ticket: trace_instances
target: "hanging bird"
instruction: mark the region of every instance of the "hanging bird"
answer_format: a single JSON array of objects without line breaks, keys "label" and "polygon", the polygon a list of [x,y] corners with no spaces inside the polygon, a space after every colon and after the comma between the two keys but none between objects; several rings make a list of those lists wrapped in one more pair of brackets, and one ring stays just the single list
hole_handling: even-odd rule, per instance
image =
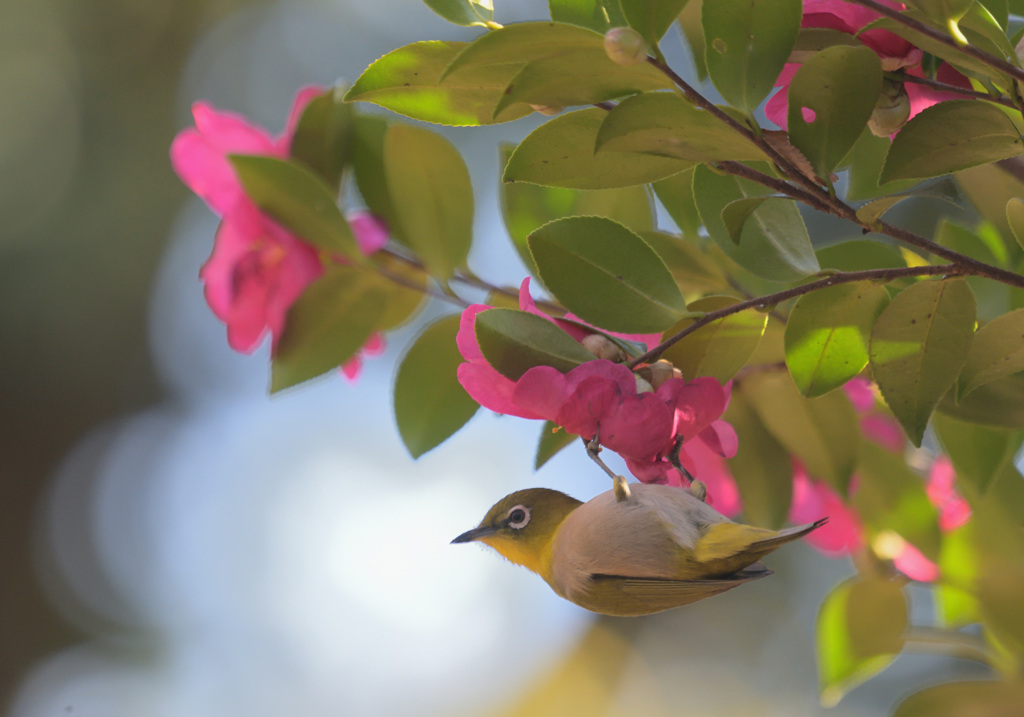
[{"label": "hanging bird", "polygon": [[526,489],[509,494],[490,509],[478,527],[459,535],[452,543],[479,541],[492,547],[509,560],[539,574],[557,594],[588,610],[614,616],[637,616],[663,611],[727,591],[741,584],[771,574],[758,560],[786,543],[800,538],[824,524],[827,518],[779,532],[733,522],[703,502],[703,487],[697,482],[694,491],[670,486],[651,484],[627,484],[619,475],[614,488],[584,503],[558,491],[541,488]]}]

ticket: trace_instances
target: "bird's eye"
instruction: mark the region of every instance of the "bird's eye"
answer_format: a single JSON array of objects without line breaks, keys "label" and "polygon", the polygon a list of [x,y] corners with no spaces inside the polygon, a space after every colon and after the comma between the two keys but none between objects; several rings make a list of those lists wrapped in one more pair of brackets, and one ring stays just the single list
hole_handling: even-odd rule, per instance
[{"label": "bird's eye", "polygon": [[510,528],[517,529],[521,529],[529,523],[530,517],[529,509],[521,505],[517,505],[511,509],[507,515],[506,523]]}]

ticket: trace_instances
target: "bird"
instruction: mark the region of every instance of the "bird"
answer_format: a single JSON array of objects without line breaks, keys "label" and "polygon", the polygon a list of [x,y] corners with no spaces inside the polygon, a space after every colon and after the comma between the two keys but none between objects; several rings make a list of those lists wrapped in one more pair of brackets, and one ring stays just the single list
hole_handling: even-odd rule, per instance
[{"label": "bird", "polygon": [[515,491],[492,506],[478,526],[457,536],[451,543],[482,542],[509,560],[539,574],[558,595],[589,611],[614,616],[639,616],[660,612],[716,595],[772,573],[759,560],[779,547],[804,536],[826,523],[828,518],[778,531],[733,522],[705,502],[703,487],[698,481],[690,489],[658,484],[628,484],[619,476],[614,488],[584,503],[557,490],[537,488]]}]

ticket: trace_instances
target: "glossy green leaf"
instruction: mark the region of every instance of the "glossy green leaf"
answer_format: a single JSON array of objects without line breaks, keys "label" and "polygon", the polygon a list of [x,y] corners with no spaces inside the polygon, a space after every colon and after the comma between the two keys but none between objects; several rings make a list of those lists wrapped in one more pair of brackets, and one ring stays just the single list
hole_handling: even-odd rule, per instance
[{"label": "glossy green leaf", "polygon": [[386,220],[392,235],[401,240],[400,231],[396,226],[395,215],[388,190],[384,167],[384,141],[389,123],[381,117],[359,114],[353,120],[352,149],[352,163],[356,182],[359,192],[370,211],[377,216]]},{"label": "glossy green leaf", "polygon": [[678,16],[678,23],[692,57],[698,80],[703,81],[707,79],[708,75],[705,56],[706,46],[701,18],[703,13],[703,0],[689,0]]},{"label": "glossy green leaf", "polygon": [[627,98],[607,113],[596,140],[595,148],[598,154],[608,151],[641,153],[693,162],[722,161],[726,160],[745,161],[767,160],[766,155],[752,142],[730,128],[705,110],[696,107],[674,93],[650,92]]},{"label": "glossy green leaf", "polygon": [[981,386],[963,398],[959,404],[955,402],[953,392],[948,393],[940,403],[938,409],[946,414],[962,420],[990,426],[1013,428],[1024,428],[1024,376],[1015,374]]},{"label": "glossy green leaf", "polygon": [[1012,157],[1024,153],[1024,140],[1012,121],[1002,110],[992,104],[970,100],[950,100],[933,105],[912,118],[894,139],[881,174],[881,182],[899,179],[932,177]]},{"label": "glossy green leaf", "polygon": [[887,403],[915,446],[920,446],[929,417],[938,402],[953,384],[967,359],[975,322],[975,303],[973,294],[963,278],[935,281],[923,281],[912,285],[898,294],[880,316],[873,328],[869,350],[871,370]]},{"label": "glossy green leaf", "polygon": [[378,330],[387,331],[400,327],[409,321],[425,304],[428,297],[429,279],[423,270],[390,253],[378,252],[371,256],[369,262],[385,281],[388,297],[385,309],[379,320]]},{"label": "glossy green leaf", "polygon": [[450,23],[463,26],[485,26],[493,20],[493,5],[491,0],[423,0],[428,7]]},{"label": "glossy green leaf", "polygon": [[479,125],[510,121],[531,113],[532,109],[523,105],[509,107],[495,116],[494,109],[502,98],[510,80],[519,72],[521,64],[491,65],[467,70],[439,85],[443,70],[469,43],[443,41],[425,41],[411,44],[392,51],[369,66],[345,96],[346,101],[367,101],[414,119],[454,126]]},{"label": "glossy green leaf", "polygon": [[611,331],[642,333],[661,331],[674,323],[686,310],[686,303],[664,263],[639,236],[614,221],[599,217],[570,217],[548,223],[531,234],[528,243],[541,278],[564,306],[584,320]]},{"label": "glossy green leaf", "polygon": [[963,207],[963,197],[954,181],[948,178],[942,180],[922,185],[908,191],[880,198],[869,202],[857,210],[857,218],[867,224],[873,224],[880,219],[890,209],[905,199],[916,198],[934,198],[943,200],[958,207]]},{"label": "glossy green leaf", "polygon": [[846,693],[886,668],[903,648],[908,621],[906,599],[896,582],[878,579],[868,580],[853,579],[840,584],[825,599],[819,611],[817,622],[817,645],[819,678],[822,704],[827,707],[835,706]]},{"label": "glossy green leaf", "polygon": [[816,253],[820,266],[824,269],[834,269],[847,272],[885,268],[893,268],[907,266],[899,250],[890,245],[868,239],[843,242],[819,249]]},{"label": "glossy green leaf", "polygon": [[637,31],[645,40],[652,50],[657,47],[662,37],[667,31],[689,0],[620,0],[620,4],[628,25]]},{"label": "glossy green leaf", "polygon": [[691,237],[696,236],[701,226],[701,221],[693,196],[693,169],[687,169],[675,175],[653,183],[652,187],[657,197],[682,233]]},{"label": "glossy green leaf", "polygon": [[709,234],[718,246],[736,263],[760,277],[774,281],[793,282],[820,270],[805,226],[797,208],[789,203],[768,202],[760,206],[744,224],[738,245],[733,242],[722,218],[722,211],[729,203],[746,197],[763,196],[768,191],[758,185],[730,176],[719,175],[702,165],[695,169],[693,182],[694,198],[702,220]]},{"label": "glossy green leaf", "polygon": [[647,231],[640,233],[645,242],[654,250],[666,265],[681,290],[688,295],[696,295],[723,291],[730,288],[728,279],[720,266],[696,241],[660,232]]},{"label": "glossy green leaf", "polygon": [[789,91],[788,122],[790,142],[803,153],[819,176],[827,180],[860,136],[874,109],[882,84],[882,71],[878,55],[868,47],[831,47],[814,55],[804,62],[793,78]]},{"label": "glossy green leaf", "polygon": [[975,334],[970,347],[970,353],[958,379],[957,392],[959,397],[965,396],[978,387],[992,381],[1024,370],[1024,309],[1018,309],[999,317],[981,327]]},{"label": "glossy green leaf", "polygon": [[802,394],[809,397],[818,396],[838,388],[860,373],[867,364],[871,330],[877,318],[889,302],[889,294],[882,285],[867,282],[855,282],[831,287],[803,295],[790,311],[785,333],[786,362],[795,383]]},{"label": "glossy green leaf", "polygon": [[665,76],[646,63],[625,67],[614,62],[609,58],[603,44],[600,48],[594,47],[534,60],[525,65],[509,82],[505,92],[495,108],[495,113],[501,113],[507,108],[520,104],[554,107],[563,107],[594,104],[645,91],[668,89],[672,85]]},{"label": "glossy green leaf", "polygon": [[354,261],[362,261],[363,257],[357,246],[350,228],[338,206],[330,188],[319,178],[301,164],[268,156],[246,155],[228,155],[248,196],[262,209],[286,228],[308,243],[325,250],[339,253]]},{"label": "glossy green leaf", "polygon": [[478,314],[475,321],[475,334],[480,347],[488,363],[500,373],[510,379],[517,380],[529,369],[535,366],[546,365],[565,372],[589,360],[593,360],[594,356],[562,330],[542,317],[522,311],[509,309],[489,309]]},{"label": "glossy green leaf", "polygon": [[566,106],[596,103],[647,90],[672,88],[672,83],[663,73],[645,62],[625,67],[612,61],[605,52],[603,36],[589,29],[569,24],[550,22],[529,22],[506,26],[479,37],[454,58],[442,75],[442,85],[459,81],[463,73],[473,73],[492,66],[507,67],[510,62],[519,65],[515,76],[510,78],[494,112],[499,112],[520,103],[553,106]]},{"label": "glossy green leaf", "polygon": [[731,202],[722,209],[721,218],[730,238],[734,243],[739,244],[742,236],[743,229],[747,222],[753,215],[755,211],[768,201],[793,201],[771,196],[761,196],[738,199]]},{"label": "glossy green leaf", "polygon": [[908,0],[907,5],[921,11],[931,20],[940,25],[946,25],[949,20],[958,21],[975,0]]},{"label": "glossy green leaf", "polygon": [[473,193],[468,170],[456,148],[440,135],[425,129],[402,125],[393,125],[388,129],[384,142],[384,164],[388,190],[401,238],[413,250],[432,276],[447,280],[457,268],[464,266],[472,240],[473,208]]},{"label": "glossy green leaf", "polygon": [[549,186],[583,189],[602,189],[633,186],[663,179],[690,167],[692,163],[676,159],[630,153],[610,152],[594,153],[595,140],[607,113],[597,107],[559,115],[537,128],[520,143],[509,160],[503,176],[504,182],[525,182]]},{"label": "glossy green leaf", "polygon": [[933,419],[933,426],[943,447],[953,464],[957,477],[958,485],[966,489],[964,497],[973,498],[985,495],[991,482],[1004,468],[1013,466],[1014,458],[1020,447],[1022,433],[1017,430],[982,425],[957,419],[942,413],[936,413]]},{"label": "glossy green leaf", "polygon": [[981,618],[980,606],[973,590],[977,578],[978,562],[970,536],[970,525],[964,525],[943,534],[942,549],[939,560],[940,578],[934,588],[937,618],[942,626],[956,628],[979,622]]},{"label": "glossy green leaf", "polygon": [[545,421],[542,428],[535,458],[534,468],[537,470],[564,448],[576,441],[579,437],[567,431],[551,421]]},{"label": "glossy green leaf", "polygon": [[726,102],[748,114],[752,113],[773,88],[776,79],[788,60],[799,32],[802,14],[801,0],[715,0],[704,7],[702,19],[706,45],[705,58],[710,77]]},{"label": "glossy green leaf", "polygon": [[343,101],[343,88],[339,86],[313,99],[303,111],[291,141],[289,153],[291,158],[304,164],[313,171],[337,193],[340,188],[342,172],[351,159],[354,109]]},{"label": "glossy green leaf", "polygon": [[394,406],[396,421],[404,444],[411,455],[417,458],[442,443],[462,427],[478,410],[479,406],[460,385],[456,373],[458,366],[463,360],[455,341],[461,317],[457,314],[441,318],[421,332],[404,356],[396,373],[394,389]]},{"label": "glossy green leaf", "polygon": [[627,24],[618,0],[549,0],[548,4],[551,18],[554,22],[568,23],[588,28],[603,35],[608,30],[614,27],[621,27]]},{"label": "glossy green leaf", "polygon": [[[705,376],[713,377],[723,383],[731,379],[748,361],[756,348],[765,329],[768,314],[748,309],[711,322],[692,332],[665,351],[662,356],[680,369],[687,380]],[[690,303],[688,309],[692,312],[710,312],[737,304],[740,300],[729,296],[710,296]],[[665,340],[694,323],[694,318],[683,318],[663,333]]]},{"label": "glossy green leaf", "polygon": [[1024,684],[1017,682],[1002,682],[986,680],[949,682],[932,686],[913,694],[898,705],[892,717],[1002,717],[1018,713],[1024,701]]},{"label": "glossy green leaf", "polygon": [[[1024,592],[1024,537],[1021,531],[1020,512],[994,495],[989,500],[976,502],[968,531],[978,563],[978,571],[975,583],[975,590],[985,626],[1010,653],[1015,656],[1018,669],[1024,652],[1024,616],[1020,609],[1021,596]],[[1019,484],[1021,479],[1019,474],[1015,478]]]},{"label": "glossy green leaf", "polygon": [[1006,214],[1007,222],[1015,239],[1020,247],[1024,249],[1024,199],[1017,197],[1013,197],[1006,203]]},{"label": "glossy green leaf", "polygon": [[858,513],[873,537],[884,537],[892,531],[913,545],[926,557],[933,561],[939,560],[941,541],[937,510],[927,495],[923,479],[908,467],[902,454],[895,454],[871,441],[863,441],[857,470],[860,485],[852,500]]},{"label": "glossy green leaf", "polygon": [[[534,230],[552,220],[570,216],[585,215],[602,216],[612,219],[636,232],[649,231],[655,227],[654,207],[648,192],[642,185],[604,190],[574,190],[556,187],[547,187],[521,182],[511,182],[501,184],[501,205],[504,224],[518,253],[533,275],[537,276],[536,267],[527,245],[527,237]],[[505,144],[502,148],[502,168],[506,165],[513,150],[512,146]]]},{"label": "glossy green leaf", "polygon": [[337,368],[355,355],[378,326],[387,306],[388,290],[384,280],[377,274],[350,266],[334,266],[308,287],[288,311],[285,328],[277,344],[272,363],[271,390],[275,392],[295,385]]},{"label": "glossy green leaf", "polygon": [[764,425],[787,450],[802,461],[810,475],[826,481],[842,496],[848,495],[849,480],[855,468],[861,442],[857,414],[845,393],[838,391],[813,399],[805,399],[799,392],[787,372],[766,372],[744,380],[743,389]]},{"label": "glossy green leaf", "polygon": [[770,529],[778,529],[785,523],[791,503],[793,483],[791,459],[787,450],[772,436],[751,406],[741,388],[733,390],[729,406],[723,418],[733,426],[739,438],[738,452],[729,461],[730,471],[733,475],[742,500],[745,522]]},{"label": "glossy green leaf", "polygon": [[849,169],[846,191],[847,200],[852,202],[880,197],[883,198],[896,192],[911,189],[919,184],[918,180],[908,179],[887,183],[881,187],[879,183],[879,178],[891,145],[889,137],[876,137],[866,126],[861,135],[842,162],[841,166]]}]

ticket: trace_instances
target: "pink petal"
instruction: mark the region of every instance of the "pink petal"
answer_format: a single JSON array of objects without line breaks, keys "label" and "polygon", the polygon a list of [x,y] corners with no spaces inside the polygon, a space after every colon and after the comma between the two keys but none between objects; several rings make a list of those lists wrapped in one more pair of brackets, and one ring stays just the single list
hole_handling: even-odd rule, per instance
[{"label": "pink petal", "polygon": [[362,362],[361,358],[357,353],[357,355],[342,365],[341,370],[348,381],[354,383],[358,378],[362,369]]},{"label": "pink petal", "polygon": [[363,356],[370,357],[381,355],[386,350],[386,342],[383,334],[374,331],[360,350],[360,352]]},{"label": "pink petal", "polygon": [[686,383],[683,379],[670,379],[659,387],[656,393],[674,413],[674,432],[688,439],[697,436],[721,416],[727,405],[727,395],[724,388],[716,379],[704,377]]},{"label": "pink petal", "polygon": [[353,212],[348,214],[346,218],[352,230],[360,250],[363,254],[368,256],[383,248],[387,244],[389,236],[386,225],[372,214],[368,212]]},{"label": "pink petal", "polygon": [[624,397],[616,410],[611,411],[600,423],[600,442],[621,455],[643,460],[657,455],[672,441],[672,415],[661,400],[651,393],[642,394]]},{"label": "pink petal", "polygon": [[264,129],[249,122],[246,118],[234,113],[218,111],[207,103],[197,102],[192,106],[196,130],[201,135],[214,147],[223,154],[237,153],[242,154],[275,154],[275,147],[269,133]]},{"label": "pink petal", "polygon": [[893,559],[894,566],[911,579],[922,582],[932,582],[939,578],[939,568],[915,547],[907,541],[900,554]]},{"label": "pink petal", "polygon": [[512,402],[517,406],[547,420],[555,421],[567,398],[569,391],[566,375],[551,367],[545,366],[539,366],[528,369],[515,384],[511,396]]},{"label": "pink petal", "polygon": [[962,525],[969,519],[971,512],[970,505],[955,491],[955,482],[956,478],[952,463],[947,456],[939,456],[932,464],[926,489],[929,499],[939,510],[940,529],[945,533]]},{"label": "pink petal", "polygon": [[842,386],[842,388],[858,413],[865,413],[875,406],[875,397],[872,391],[870,382],[865,379],[857,377],[852,379]]},{"label": "pink petal", "polygon": [[738,449],[738,438],[734,429],[730,424],[722,420],[718,420],[699,434],[696,441],[690,443],[700,442],[719,456],[729,458],[735,456]]},{"label": "pink petal", "polygon": [[865,437],[875,442],[894,453],[902,453],[906,445],[905,434],[896,420],[885,414],[876,414],[863,417],[860,421],[861,430]]},{"label": "pink petal", "polygon": [[736,515],[741,510],[742,502],[737,486],[724,459],[706,446],[703,442],[697,441],[684,445],[684,449],[693,460],[695,466],[691,471],[696,479],[704,483],[708,492],[709,502],[716,510],[729,517]]},{"label": "pink petal", "polygon": [[461,385],[474,400],[482,406],[496,412],[531,419],[543,418],[519,407],[511,397],[516,384],[500,374],[486,363],[461,363],[457,370],[457,376]]},{"label": "pink petal", "polygon": [[833,490],[823,483],[812,481],[798,462],[794,464],[794,476],[793,499],[789,515],[790,522],[797,524],[812,522],[824,517],[829,517],[828,523],[808,535],[806,540],[821,552],[831,555],[848,554],[860,548],[863,543],[861,525],[858,517]]},{"label": "pink petal", "polygon": [[170,155],[172,167],[184,184],[207,203],[214,212],[220,216],[229,211],[243,193],[233,168],[224,154],[207,139],[193,129],[186,129],[179,133],[171,144]]},{"label": "pink petal", "polygon": [[[909,99],[911,108],[910,117],[914,117],[923,110],[940,102],[956,99],[964,99],[963,95],[953,92],[940,91],[927,86],[907,81],[904,86]],[[970,81],[963,75],[946,63],[941,63],[936,74],[936,79],[942,82],[967,89],[971,89]],[[920,67],[915,67],[907,71],[909,75],[920,77],[924,76]]]},{"label": "pink petal", "polygon": [[478,344],[475,333],[475,321],[478,314],[493,307],[481,304],[473,304],[465,309],[461,314],[460,327],[456,339],[457,346],[461,354],[466,361],[474,363],[487,363]]}]

